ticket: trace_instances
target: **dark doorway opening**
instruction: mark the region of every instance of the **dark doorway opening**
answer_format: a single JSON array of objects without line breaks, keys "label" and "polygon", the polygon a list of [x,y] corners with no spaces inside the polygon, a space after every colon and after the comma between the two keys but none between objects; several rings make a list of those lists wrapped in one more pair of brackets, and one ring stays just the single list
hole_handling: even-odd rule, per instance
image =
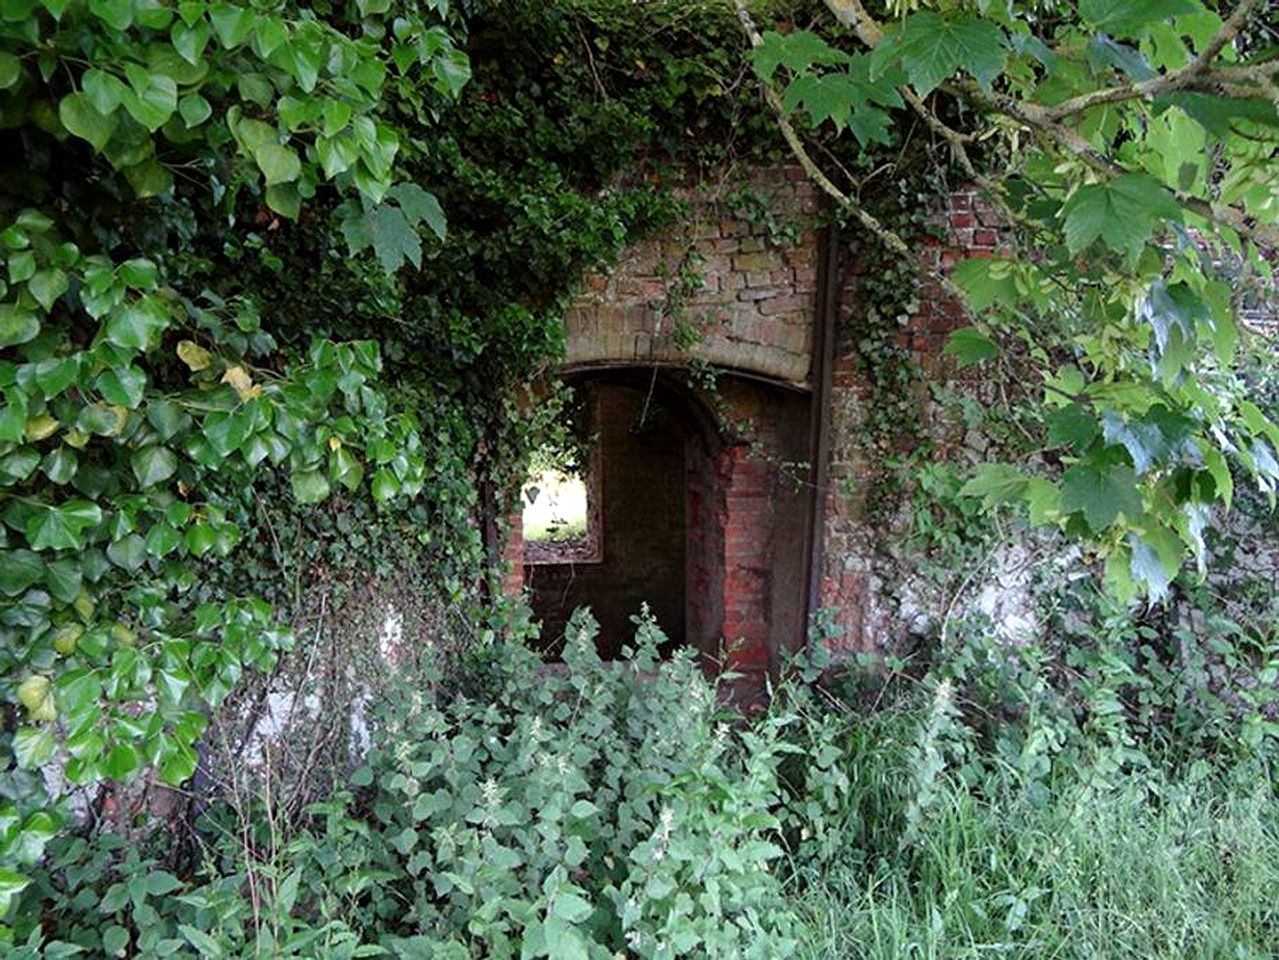
[{"label": "dark doorway opening", "polygon": [[548,659],[559,659],[567,620],[576,607],[589,607],[600,626],[598,646],[602,657],[616,659],[635,634],[632,619],[645,603],[674,647],[688,643],[714,657],[722,631],[723,492],[715,477],[719,437],[709,413],[683,384],[663,373],[650,370],[613,370],[577,376],[576,381],[586,392],[593,438],[584,484],[589,502],[591,552],[570,554],[539,544],[526,546],[524,575],[535,616],[541,621],[544,652]]}]

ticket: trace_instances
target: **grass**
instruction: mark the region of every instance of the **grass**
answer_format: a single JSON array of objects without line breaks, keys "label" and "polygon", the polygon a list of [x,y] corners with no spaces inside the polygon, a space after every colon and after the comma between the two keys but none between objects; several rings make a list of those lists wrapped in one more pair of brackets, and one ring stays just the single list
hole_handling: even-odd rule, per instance
[{"label": "grass", "polygon": [[1249,960],[1279,956],[1279,814],[1269,776],[1259,770],[1224,778],[1204,773],[1196,779],[1167,780],[1151,773],[1101,792],[1088,788],[1076,774],[1044,795],[1008,790],[987,798],[949,778],[937,790],[912,841],[903,843],[896,825],[866,819],[845,837],[851,849],[822,868],[797,874],[795,906],[806,932],[800,956],[811,958],[1227,958]]}]

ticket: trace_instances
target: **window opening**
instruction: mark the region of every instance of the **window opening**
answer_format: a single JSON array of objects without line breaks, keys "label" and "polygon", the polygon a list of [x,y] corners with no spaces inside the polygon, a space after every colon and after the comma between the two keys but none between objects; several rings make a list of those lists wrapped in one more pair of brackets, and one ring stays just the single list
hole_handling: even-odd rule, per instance
[{"label": "window opening", "polygon": [[595,468],[593,435],[594,403],[584,390],[572,390],[565,400],[560,428],[531,458],[528,476],[521,490],[522,525],[526,564],[544,564],[598,562],[601,558],[599,520],[598,472]]}]

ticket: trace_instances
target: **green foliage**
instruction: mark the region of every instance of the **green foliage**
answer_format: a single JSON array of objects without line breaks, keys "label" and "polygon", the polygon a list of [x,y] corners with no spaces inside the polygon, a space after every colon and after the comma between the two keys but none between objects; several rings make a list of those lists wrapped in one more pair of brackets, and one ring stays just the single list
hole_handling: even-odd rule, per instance
[{"label": "green foliage", "polygon": [[539,658],[519,643],[488,651],[474,678],[475,694],[437,703],[398,685],[388,690],[375,747],[344,788],[311,808],[305,828],[288,837],[269,832],[270,810],[254,810],[248,836],[208,815],[212,857],[200,875],[184,881],[111,838],[62,840],[27,896],[22,917],[45,917],[46,955],[57,955],[54,941],[96,951],[220,956],[475,956],[578,957],[783,956],[794,950],[780,881],[772,869],[780,857],[778,766],[794,748],[784,741],[784,716],[744,729],[717,712],[717,692],[688,653],[659,663],[656,648],[666,640],[650,619],[640,616],[632,659],[612,664],[599,661],[589,614],[574,619],[564,675],[545,675]]},{"label": "green foliage", "polygon": [[[1077,11],[1028,5],[906,3],[890,5],[897,17],[882,26],[860,8],[832,1],[827,4],[856,39],[837,29],[767,33],[753,55],[758,76],[782,86],[782,109],[840,129],[861,111],[885,113],[899,93],[983,196],[1000,223],[1001,253],[987,264],[961,262],[953,276],[978,321],[954,333],[946,350],[965,367],[1014,356],[1023,382],[1044,383],[1040,408],[1078,407],[1103,430],[1086,436],[1055,430],[1049,440],[1060,451],[1015,496],[1039,522],[1082,537],[1111,560],[1109,583],[1121,596],[1160,595],[1186,555],[1202,556],[1198,518],[1211,503],[1230,503],[1237,475],[1273,494],[1276,478],[1276,425],[1252,405],[1241,370],[1258,344],[1238,320],[1250,288],[1267,297],[1279,235],[1273,155],[1279,138],[1274,51],[1253,37],[1269,7],[1242,4],[1231,19],[1200,2],[1081,4]],[[833,165],[858,204],[874,209],[857,167]],[[865,58],[871,87],[848,82],[844,71]],[[1029,457],[1042,445],[1042,434],[1022,444]],[[970,492],[989,498],[981,482]],[[863,147],[871,138],[853,129]]]}]

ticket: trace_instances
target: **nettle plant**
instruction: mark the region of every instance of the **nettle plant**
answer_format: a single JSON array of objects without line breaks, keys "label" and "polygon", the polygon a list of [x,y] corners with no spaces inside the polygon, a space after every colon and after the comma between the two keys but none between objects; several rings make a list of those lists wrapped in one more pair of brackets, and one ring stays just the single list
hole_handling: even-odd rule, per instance
[{"label": "nettle plant", "polygon": [[202,230],[231,231],[247,220],[270,228],[295,217],[325,224],[354,257],[369,248],[385,271],[422,260],[423,248],[445,233],[441,207],[421,185],[398,180],[396,163],[406,144],[454,98],[469,75],[466,57],[451,41],[448,2],[256,3],[16,0],[0,10],[0,123],[5,170],[0,198],[0,490],[0,689],[5,721],[0,741],[0,917],[58,825],[37,769],[57,759],[71,785],[131,777],[147,767],[173,785],[189,778],[198,763],[193,743],[243,671],[270,668],[291,639],[268,605],[251,597],[190,598],[204,562],[232,555],[242,534],[227,498],[257,471],[283,470],[298,504],[317,503],[335,490],[367,491],[376,503],[419,492],[426,468],[419,424],[411,414],[393,412],[379,383],[382,359],[372,341],[280,348],[260,316],[253,289],[236,289],[194,245]]},{"label": "nettle plant", "polygon": [[[22,897],[17,934],[28,955],[62,956],[80,950],[114,955],[331,956],[589,958],[698,956],[774,959],[794,952],[794,914],[782,896],[783,817],[810,817],[822,800],[788,811],[783,761],[803,755],[792,712],[778,709],[749,727],[719,708],[716,683],[706,679],[691,650],[659,661],[666,639],[648,614],[637,616],[634,646],[621,661],[601,661],[589,612],[579,611],[569,625],[563,673],[549,673],[521,636],[483,649],[465,691],[438,700],[406,674],[384,686],[367,761],[293,829],[265,794],[250,813],[215,804],[203,822],[204,868],[183,881],[107,833],[92,840],[60,836]],[[829,766],[840,752],[827,742],[818,763]]]}]

